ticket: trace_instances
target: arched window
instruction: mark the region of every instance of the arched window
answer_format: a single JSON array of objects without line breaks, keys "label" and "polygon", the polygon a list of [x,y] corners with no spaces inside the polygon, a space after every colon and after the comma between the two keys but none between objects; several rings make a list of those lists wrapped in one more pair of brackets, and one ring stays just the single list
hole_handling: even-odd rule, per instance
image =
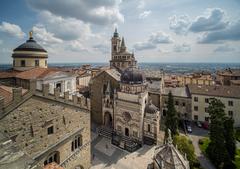
[{"label": "arched window", "polygon": [[76,136],[75,136],[74,140],[72,142],[71,146],[71,150],[74,151],[80,147],[82,146],[82,136],[80,135]]},{"label": "arched window", "polygon": [[70,92],[72,85],[71,87],[71,82],[69,82],[71,81],[67,82],[67,90],[69,90]]},{"label": "arched window", "polygon": [[54,162],[58,164],[60,163],[60,154],[57,150],[56,152],[51,153],[46,159],[44,162],[44,165],[50,164],[50,163]]},{"label": "arched window", "polygon": [[107,84],[104,84],[103,87],[103,93],[104,95],[107,88]]},{"label": "arched window", "polygon": [[151,127],[149,123],[148,126],[148,132],[151,132]]}]

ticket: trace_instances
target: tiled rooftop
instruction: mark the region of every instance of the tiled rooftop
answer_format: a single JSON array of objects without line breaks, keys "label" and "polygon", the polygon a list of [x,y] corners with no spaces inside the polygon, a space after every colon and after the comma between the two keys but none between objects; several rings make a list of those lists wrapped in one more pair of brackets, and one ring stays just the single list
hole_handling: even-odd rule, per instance
[{"label": "tiled rooftop", "polygon": [[207,95],[211,96],[222,97],[239,98],[240,98],[240,87],[238,86],[216,86],[198,85],[188,85],[189,90],[191,94]]},{"label": "tiled rooftop", "polygon": [[167,87],[169,88],[164,88],[163,94],[167,95],[170,91],[171,92],[173,96],[184,97],[189,97],[189,95],[188,91],[186,87],[175,87],[177,88]]},{"label": "tiled rooftop", "polygon": [[[12,101],[12,91],[13,87],[6,86],[2,85],[0,85],[0,96],[4,98],[4,104],[6,105]],[[26,89],[22,89],[22,95],[26,93],[27,91]]]}]

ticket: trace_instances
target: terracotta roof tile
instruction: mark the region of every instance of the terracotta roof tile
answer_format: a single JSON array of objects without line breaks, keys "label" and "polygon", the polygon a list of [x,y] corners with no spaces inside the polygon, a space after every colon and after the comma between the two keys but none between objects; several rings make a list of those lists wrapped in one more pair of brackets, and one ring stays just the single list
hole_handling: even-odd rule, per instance
[{"label": "terracotta roof tile", "polygon": [[54,162],[53,162],[49,164],[46,165],[46,167],[45,165],[43,169],[65,169],[56,163]]},{"label": "terracotta roof tile", "polygon": [[232,69],[228,68],[230,69],[226,69],[222,71],[218,71],[217,74],[224,76],[240,76],[240,69]]},{"label": "terracotta roof tile", "polygon": [[[9,104],[12,100],[12,95],[13,97],[12,92],[13,87],[6,86],[2,85],[0,85],[0,96],[4,98],[4,103],[5,105]],[[29,90],[24,89],[22,89],[22,95],[23,95]]]},{"label": "terracotta roof tile", "polygon": [[0,86],[0,96],[4,98],[4,105],[6,105],[12,101],[12,92],[10,92],[4,89]]},{"label": "terracotta roof tile", "polygon": [[199,85],[188,85],[189,90],[191,94],[208,95],[208,96],[223,97],[236,98],[240,98],[240,87],[238,86],[217,86]]},{"label": "terracotta roof tile", "polygon": [[51,73],[59,71],[59,69],[49,68],[33,68],[35,69],[28,70],[17,74],[16,77],[16,78],[25,79],[29,80],[32,79],[42,78]]},{"label": "terracotta roof tile", "polygon": [[0,74],[0,78],[11,78],[16,76],[17,73],[18,75],[19,71],[1,71]]}]

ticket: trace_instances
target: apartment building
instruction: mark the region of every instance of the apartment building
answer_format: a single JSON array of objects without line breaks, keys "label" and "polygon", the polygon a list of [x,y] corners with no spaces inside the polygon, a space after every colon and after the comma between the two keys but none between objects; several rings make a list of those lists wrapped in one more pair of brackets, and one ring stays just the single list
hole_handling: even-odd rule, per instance
[{"label": "apartment building", "polygon": [[221,100],[225,106],[225,112],[227,116],[232,116],[234,120],[234,126],[239,128],[240,124],[240,88],[237,86],[218,86],[198,85],[188,85],[188,88],[191,95],[192,103],[192,120],[205,121],[209,121],[209,117],[208,108],[210,102],[212,98],[215,98]]}]

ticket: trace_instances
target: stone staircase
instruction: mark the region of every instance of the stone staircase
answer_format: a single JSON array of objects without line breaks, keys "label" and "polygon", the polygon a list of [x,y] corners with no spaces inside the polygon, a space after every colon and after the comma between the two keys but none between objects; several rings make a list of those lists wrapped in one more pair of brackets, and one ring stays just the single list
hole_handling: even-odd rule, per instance
[{"label": "stone staircase", "polygon": [[97,132],[98,130],[98,134],[102,136],[107,138],[112,139],[113,128],[112,130],[111,128],[104,126],[100,126],[102,127],[98,127]]}]

